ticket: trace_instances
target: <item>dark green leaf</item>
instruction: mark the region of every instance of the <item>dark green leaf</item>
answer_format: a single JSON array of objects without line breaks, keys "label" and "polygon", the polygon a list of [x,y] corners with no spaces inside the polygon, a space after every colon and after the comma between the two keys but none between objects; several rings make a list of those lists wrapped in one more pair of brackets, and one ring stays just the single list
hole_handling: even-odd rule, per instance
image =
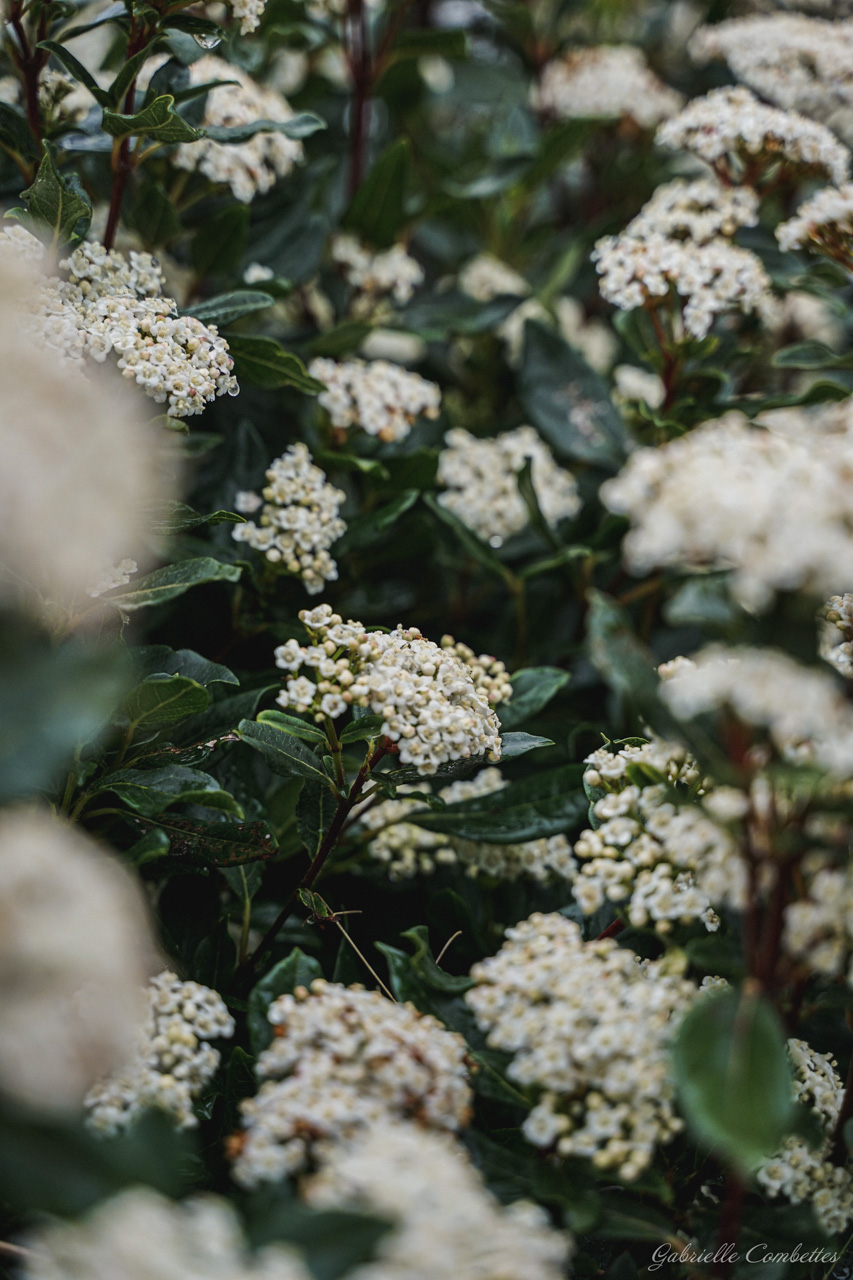
[{"label": "dark green leaf", "polygon": [[129,807],[144,817],[155,817],[175,804],[195,804],[232,813],[238,817],[243,817],[242,808],[230,794],[222,790],[217,782],[207,774],[181,765],[174,765],[161,769],[124,769],[105,776],[100,783],[100,790],[113,792]]},{"label": "dark green leaf", "polygon": [[301,790],[296,810],[297,826],[300,838],[312,860],[318,852],[323,839],[330,826],[338,807],[338,800],[328,786],[310,781],[306,781]]},{"label": "dark green leaf", "polygon": [[353,199],[344,220],[344,227],[357,233],[366,241],[378,249],[388,248],[393,244],[406,219],[405,206],[405,192],[410,162],[410,145],[406,139],[399,139],[388,147],[377,160]]},{"label": "dark green leaf", "polygon": [[587,800],[581,785],[583,766],[567,765],[511,783],[498,791],[449,805],[440,812],[413,813],[408,820],[429,830],[450,833],[470,839],[499,844],[519,842],[565,832],[587,818]]},{"label": "dark green leaf", "polygon": [[520,378],[520,394],[530,419],[543,436],[560,454],[616,470],[624,460],[627,441],[622,419],[612,403],[607,385],[601,377],[587,366],[580,355],[554,331],[536,323],[528,322],[525,328],[525,341]]},{"label": "dark green leaf", "polygon": [[345,728],[340,735],[340,743],[344,745],[374,739],[379,735],[383,721],[383,717],[376,715],[369,714],[360,718]]},{"label": "dark green leaf", "polygon": [[292,994],[297,987],[309,988],[313,981],[324,976],[318,960],[304,954],[299,948],[295,948],[288,957],[277,964],[253,989],[249,997],[248,1012],[248,1021],[250,1040],[253,1053],[257,1056],[268,1046],[272,1039],[272,1030],[267,1018],[267,1011],[271,1003],[278,997],[285,994]]},{"label": "dark green leaf", "polygon": [[143,647],[134,654],[137,667],[146,678],[155,675],[179,675],[206,687],[212,683],[239,684],[238,679],[230,669],[221,664],[213,662],[189,649],[173,650],[165,645]]},{"label": "dark green leaf", "polygon": [[121,139],[130,136],[144,135],[163,143],[173,144],[197,141],[204,136],[204,131],[193,128],[174,110],[174,97],[167,94],[144,106],[140,112],[130,115],[104,110],[102,124],[104,131],[114,138]]},{"label": "dark green leaf", "polygon": [[146,174],[133,196],[132,203],[128,211],[128,221],[141,237],[146,247],[152,247],[170,243],[181,234],[181,222],[164,187]]},{"label": "dark green leaf", "polygon": [[159,34],[143,48],[130,57],[124,59],[120,70],[108,91],[111,103],[115,108],[121,103],[145,62],[153,55],[154,51],[160,40]]},{"label": "dark green leaf", "polygon": [[287,730],[265,722],[242,720],[237,728],[237,733],[244,742],[262,753],[270,769],[275,773],[283,777],[297,776],[320,782],[329,787],[335,786],[326,773],[319,758]]},{"label": "dark green leaf", "polygon": [[327,128],[326,123],[321,117],[309,112],[302,112],[285,121],[275,121],[263,118],[232,126],[207,126],[204,131],[206,136],[219,143],[241,144],[260,133],[280,133],[289,138],[299,140],[310,136],[318,131]]},{"label": "dark green leaf", "polygon": [[22,623],[4,619],[0,632],[0,802],[22,799],[58,784],[62,771],[70,768],[75,749],[95,738],[107,725],[127,685],[129,672],[125,656],[119,649],[99,651],[74,639],[56,648],[45,636]]},{"label": "dark green leaf", "polygon": [[269,709],[260,713],[256,718],[259,723],[271,725],[303,740],[319,743],[326,744],[326,736],[316,725],[300,718],[275,709]]},{"label": "dark green leaf", "polygon": [[124,855],[134,866],[141,866],[169,855],[170,843],[168,833],[157,827],[153,827],[138,840]]},{"label": "dark green leaf", "polygon": [[194,586],[217,581],[235,582],[241,577],[240,565],[222,563],[206,556],[176,563],[155,571],[137,581],[130,590],[110,597],[110,603],[125,611],[162,604],[179,596]]},{"label": "dark green leaf", "polygon": [[[276,853],[277,844],[274,836],[264,821],[238,824],[226,821],[204,822],[174,817],[168,814],[160,814],[157,819],[157,827],[166,832],[170,841],[170,856],[186,860],[194,865],[209,868],[221,868],[270,859]],[[151,820],[139,816],[131,821],[141,831]]]},{"label": "dark green leaf", "polygon": [[291,386],[307,394],[315,394],[324,389],[323,384],[309,376],[302,361],[295,355],[288,352],[273,338],[257,335],[227,334],[231,354],[235,361],[237,376],[265,389],[274,389],[284,386]]},{"label": "dark green leaf", "polygon": [[62,1216],[80,1215],[99,1201],[129,1185],[149,1185],[168,1196],[178,1195],[184,1190],[190,1149],[186,1135],[176,1129],[170,1118],[158,1111],[149,1111],[126,1133],[110,1140],[91,1132],[75,1119],[47,1119],[5,1104],[0,1111],[0,1195],[6,1203],[29,1214],[39,1211]]},{"label": "dark green leaf", "polygon": [[502,733],[501,761],[506,762],[536,749],[555,745],[553,740],[542,736],[532,735],[522,732]]},{"label": "dark green leaf", "polygon": [[851,358],[849,354],[840,355],[827,345],[818,341],[810,340],[786,347],[773,354],[772,364],[776,367],[810,370],[818,370],[828,368],[851,368]]},{"label": "dark green leaf", "polygon": [[752,1174],[761,1161],[778,1151],[792,1124],[794,1113],[792,1074],[786,1051],[785,1033],[778,1015],[766,999],[745,989],[702,998],[681,1022],[672,1051],[673,1070],[681,1107],[697,1139],[744,1175]]},{"label": "dark green leaf", "polygon": [[405,489],[392,500],[376,510],[362,513],[350,520],[346,531],[336,545],[338,549],[336,554],[344,555],[350,551],[372,545],[408,510],[414,505],[420,495],[418,489]]},{"label": "dark green leaf", "polygon": [[234,270],[242,257],[247,242],[250,213],[247,205],[231,202],[225,208],[205,219],[201,224],[191,244],[191,259],[193,267],[199,277],[227,275]]},{"label": "dark green leaf", "polygon": [[226,325],[252,312],[264,309],[274,304],[274,297],[261,291],[245,290],[237,290],[206,300],[191,304],[181,313],[191,315],[207,324]]},{"label": "dark green leaf", "polygon": [[60,62],[73,78],[86,87],[98,103],[102,106],[107,106],[111,100],[109,93],[102,89],[95,78],[79,60],[63,45],[51,40],[46,40],[39,43],[37,47],[49,52]]},{"label": "dark green leaf", "polygon": [[85,235],[92,217],[91,203],[76,180],[60,175],[49,147],[45,144],[44,153],[33,184],[22,193],[21,198],[26,201],[29,216],[50,231],[54,247],[78,243]]},{"label": "dark green leaf", "polygon": [[558,692],[565,687],[570,678],[569,672],[553,667],[542,667],[538,668],[528,668],[515,673],[511,678],[513,690],[512,699],[507,703],[501,705],[498,712],[502,730],[511,729],[525,723],[546,706]]},{"label": "dark green leaf", "polygon": [[192,679],[176,675],[153,675],[140,683],[130,694],[125,703],[124,709],[133,729],[146,728],[174,723],[188,716],[206,710],[211,697],[204,687]]},{"label": "dark green leaf", "polygon": [[234,524],[245,523],[245,518],[236,513],[220,510],[207,514],[201,514],[185,504],[179,503],[163,503],[147,507],[145,511],[146,523],[153,533],[165,535],[172,535],[205,525],[215,525],[223,523],[230,523]]},{"label": "dark green leaf", "polygon": [[424,503],[442,523],[452,530],[462,549],[484,568],[502,577],[506,577],[506,569],[491,549],[478,537],[453,513],[441,504],[434,495],[428,493],[422,495]]},{"label": "dark green leaf", "polygon": [[235,1046],[229,1057],[225,1083],[225,1105],[223,1119],[223,1130],[226,1134],[238,1129],[240,1122],[239,1103],[245,1098],[254,1094],[257,1087],[254,1074],[254,1060],[241,1046]]}]

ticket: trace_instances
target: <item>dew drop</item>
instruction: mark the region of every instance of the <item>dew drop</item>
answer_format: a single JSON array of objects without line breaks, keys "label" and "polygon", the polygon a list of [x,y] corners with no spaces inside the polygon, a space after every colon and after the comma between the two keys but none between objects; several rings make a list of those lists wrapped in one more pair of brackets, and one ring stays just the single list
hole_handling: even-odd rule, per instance
[{"label": "dew drop", "polygon": [[205,50],[212,50],[217,48],[221,43],[221,37],[213,34],[196,34],[193,37],[198,46]]}]

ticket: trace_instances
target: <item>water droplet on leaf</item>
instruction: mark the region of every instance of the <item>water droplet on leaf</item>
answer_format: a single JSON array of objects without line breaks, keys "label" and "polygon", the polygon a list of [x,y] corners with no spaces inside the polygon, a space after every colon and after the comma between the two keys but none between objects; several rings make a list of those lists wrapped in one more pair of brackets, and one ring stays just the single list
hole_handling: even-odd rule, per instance
[{"label": "water droplet on leaf", "polygon": [[221,43],[221,37],[213,34],[197,34],[192,37],[200,47],[205,50],[212,50],[218,47]]}]

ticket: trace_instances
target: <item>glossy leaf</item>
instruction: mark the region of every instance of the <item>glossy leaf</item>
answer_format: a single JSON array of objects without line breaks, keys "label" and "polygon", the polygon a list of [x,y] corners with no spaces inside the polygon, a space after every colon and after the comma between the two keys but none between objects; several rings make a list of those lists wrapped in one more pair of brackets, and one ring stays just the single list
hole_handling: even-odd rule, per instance
[{"label": "glossy leaf", "polygon": [[181,595],[193,586],[220,581],[235,582],[240,578],[242,570],[239,565],[222,563],[208,557],[200,557],[164,567],[138,580],[126,591],[110,596],[110,603],[125,612],[165,603]]}]

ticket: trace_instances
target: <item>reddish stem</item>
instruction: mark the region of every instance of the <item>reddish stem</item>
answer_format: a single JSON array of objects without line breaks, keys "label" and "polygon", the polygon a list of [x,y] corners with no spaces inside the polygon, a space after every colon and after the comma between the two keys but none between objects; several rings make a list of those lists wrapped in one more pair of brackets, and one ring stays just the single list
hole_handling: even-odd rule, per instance
[{"label": "reddish stem", "polygon": [[334,848],[340,836],[347,818],[354,807],[373,769],[390,749],[390,745],[384,738],[369,759],[364,762],[346,796],[340,796],[334,817],[318,851],[305,874],[289,895],[275,920],[253,952],[238,970],[235,976],[238,980],[252,973],[260,960],[272,944],[289,916],[294,902],[301,891],[310,888],[319,876],[328,857]]},{"label": "reddish stem", "polygon": [[[13,56],[22,76],[27,117],[30,128],[39,150],[42,142],[42,133],[40,111],[38,96],[40,74],[48,59],[48,53],[31,46],[22,19],[20,6],[16,4],[11,12],[9,20],[17,38],[20,47],[19,51],[14,51]],[[39,21],[36,37],[36,45],[44,38],[46,33],[43,16]]]},{"label": "reddish stem", "polygon": [[[128,181],[133,168],[130,137],[121,140],[117,148],[114,147],[112,156],[113,180],[107,224],[103,243],[106,250],[112,249],[117,234],[123,201]],[[143,48],[147,37],[147,28],[143,27],[139,32],[134,32],[132,27],[127,49],[127,58],[131,58]],[[123,105],[123,114],[132,115],[135,107],[136,79],[134,78],[127,90]]]}]

